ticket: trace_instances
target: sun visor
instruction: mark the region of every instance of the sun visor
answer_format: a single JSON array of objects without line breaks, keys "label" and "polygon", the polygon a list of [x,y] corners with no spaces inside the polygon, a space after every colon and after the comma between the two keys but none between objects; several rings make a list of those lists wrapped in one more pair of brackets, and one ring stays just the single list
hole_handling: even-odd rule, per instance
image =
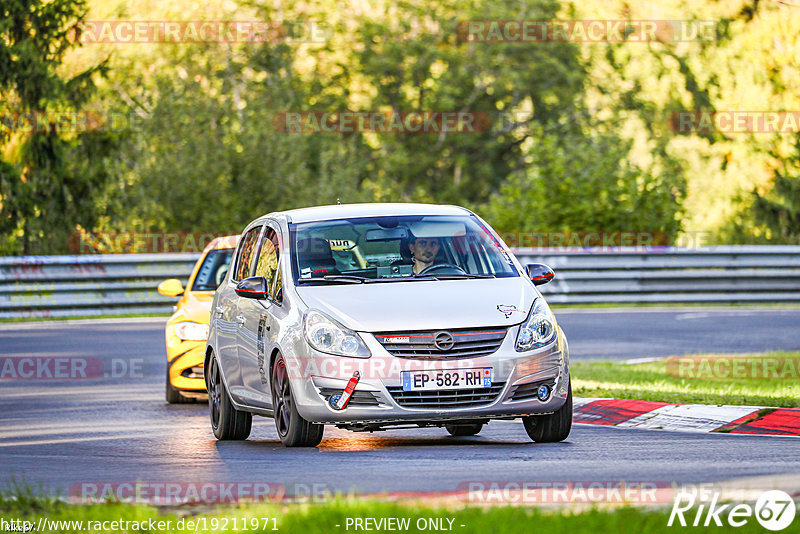
[{"label": "sun visor", "polygon": [[435,237],[442,238],[450,238],[466,235],[466,228],[464,223],[446,221],[448,222],[422,221],[420,222],[412,223],[407,226],[415,238],[431,238]]}]

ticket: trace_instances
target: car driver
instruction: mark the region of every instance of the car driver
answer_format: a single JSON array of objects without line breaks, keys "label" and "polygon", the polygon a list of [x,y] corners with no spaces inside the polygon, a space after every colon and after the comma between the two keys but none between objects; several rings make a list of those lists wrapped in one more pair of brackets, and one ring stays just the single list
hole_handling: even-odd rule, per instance
[{"label": "car driver", "polygon": [[412,256],[413,266],[412,270],[415,275],[419,274],[423,271],[431,266],[435,263],[437,255],[440,249],[440,242],[438,238],[432,237],[423,237],[419,238],[414,238],[408,245]]}]

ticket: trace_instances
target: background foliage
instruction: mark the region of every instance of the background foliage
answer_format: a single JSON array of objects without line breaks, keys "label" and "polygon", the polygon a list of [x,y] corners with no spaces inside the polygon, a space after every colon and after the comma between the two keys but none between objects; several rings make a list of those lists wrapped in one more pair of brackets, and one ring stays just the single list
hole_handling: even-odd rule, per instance
[{"label": "background foliage", "polygon": [[[356,0],[218,1],[154,0],[9,0],[0,9],[0,111],[6,117],[23,111],[92,110],[115,121],[93,132],[22,132],[0,124],[0,254],[66,253],[68,236],[77,231],[184,231],[237,232],[254,217],[273,210],[343,201],[423,201],[461,204],[476,210],[502,231],[654,231],[675,239],[685,233],[706,232],[710,243],[798,242],[800,237],[800,142],[795,134],[680,135],[669,128],[669,114],[676,110],[800,110],[800,9],[787,2],[744,0],[664,0],[632,4],[619,0],[576,2],[549,0]],[[568,19],[717,20],[717,37],[708,41],[652,43],[529,43],[467,42],[458,35],[464,20]],[[311,43],[300,34],[281,42],[253,43],[110,44],[76,43],[73,29],[80,20],[271,20],[317,24],[325,29],[323,41]],[[475,134],[285,134],[274,128],[276,114],[285,111],[348,110],[442,111],[465,110],[486,112],[493,120],[490,130]]]}]

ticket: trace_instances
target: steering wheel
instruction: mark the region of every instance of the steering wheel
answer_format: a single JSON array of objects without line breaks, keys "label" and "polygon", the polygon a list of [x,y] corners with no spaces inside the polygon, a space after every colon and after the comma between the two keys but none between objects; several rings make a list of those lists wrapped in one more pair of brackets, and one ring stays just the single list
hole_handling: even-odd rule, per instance
[{"label": "steering wheel", "polygon": [[457,265],[454,264],[444,263],[432,265],[422,270],[418,275],[432,274],[439,271],[445,269],[449,269],[457,272],[449,274],[467,274],[466,271]]}]

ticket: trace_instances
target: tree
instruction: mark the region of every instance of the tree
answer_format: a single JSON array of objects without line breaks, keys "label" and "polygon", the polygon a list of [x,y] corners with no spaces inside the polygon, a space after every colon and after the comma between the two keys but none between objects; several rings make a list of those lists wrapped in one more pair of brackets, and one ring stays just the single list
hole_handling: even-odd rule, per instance
[{"label": "tree", "polygon": [[752,192],[753,198],[752,208],[754,216],[757,222],[765,225],[771,230],[773,239],[785,242],[800,243],[800,134],[794,140],[792,153],[788,157],[780,158],[777,154],[773,154],[780,162],[779,166],[775,169],[771,187],[765,194],[759,194],[758,190]]},{"label": "tree", "polygon": [[536,141],[529,151],[531,161],[529,166],[510,177],[488,204],[486,215],[496,227],[506,232],[553,232],[576,231],[605,232],[651,232],[671,238],[677,234],[679,227],[680,192],[668,177],[658,176],[629,162],[630,143],[616,136],[597,132],[589,134],[576,127],[563,127],[550,131],[541,130],[535,135]]},{"label": "tree", "polygon": [[[106,148],[107,133],[86,132],[80,121],[83,106],[95,89],[93,77],[106,69],[104,62],[72,76],[64,77],[57,72],[67,50],[76,46],[76,35],[86,12],[85,0],[14,0],[0,4],[0,108],[6,120],[0,141],[0,227],[6,247],[23,254],[64,252],[68,237],[78,224],[93,226],[96,221],[95,198],[107,177],[97,150]],[[62,123],[54,111],[65,112],[72,120]],[[24,116],[29,118],[20,129]],[[21,244],[17,244],[16,236],[21,237]]]},{"label": "tree", "polygon": [[552,0],[530,0],[512,3],[494,0],[449,0],[432,2],[398,2],[388,17],[361,21],[354,61],[357,72],[375,91],[369,103],[370,109],[389,109],[398,113],[409,112],[466,111],[490,119],[490,127],[479,133],[433,134],[378,134],[370,179],[407,201],[418,199],[476,205],[488,201],[514,169],[524,166],[524,146],[529,140],[530,124],[550,124],[570,114],[583,94],[584,68],[579,59],[579,48],[573,43],[560,42],[528,43],[470,41],[465,34],[465,20],[550,20],[558,17],[560,3]]}]

